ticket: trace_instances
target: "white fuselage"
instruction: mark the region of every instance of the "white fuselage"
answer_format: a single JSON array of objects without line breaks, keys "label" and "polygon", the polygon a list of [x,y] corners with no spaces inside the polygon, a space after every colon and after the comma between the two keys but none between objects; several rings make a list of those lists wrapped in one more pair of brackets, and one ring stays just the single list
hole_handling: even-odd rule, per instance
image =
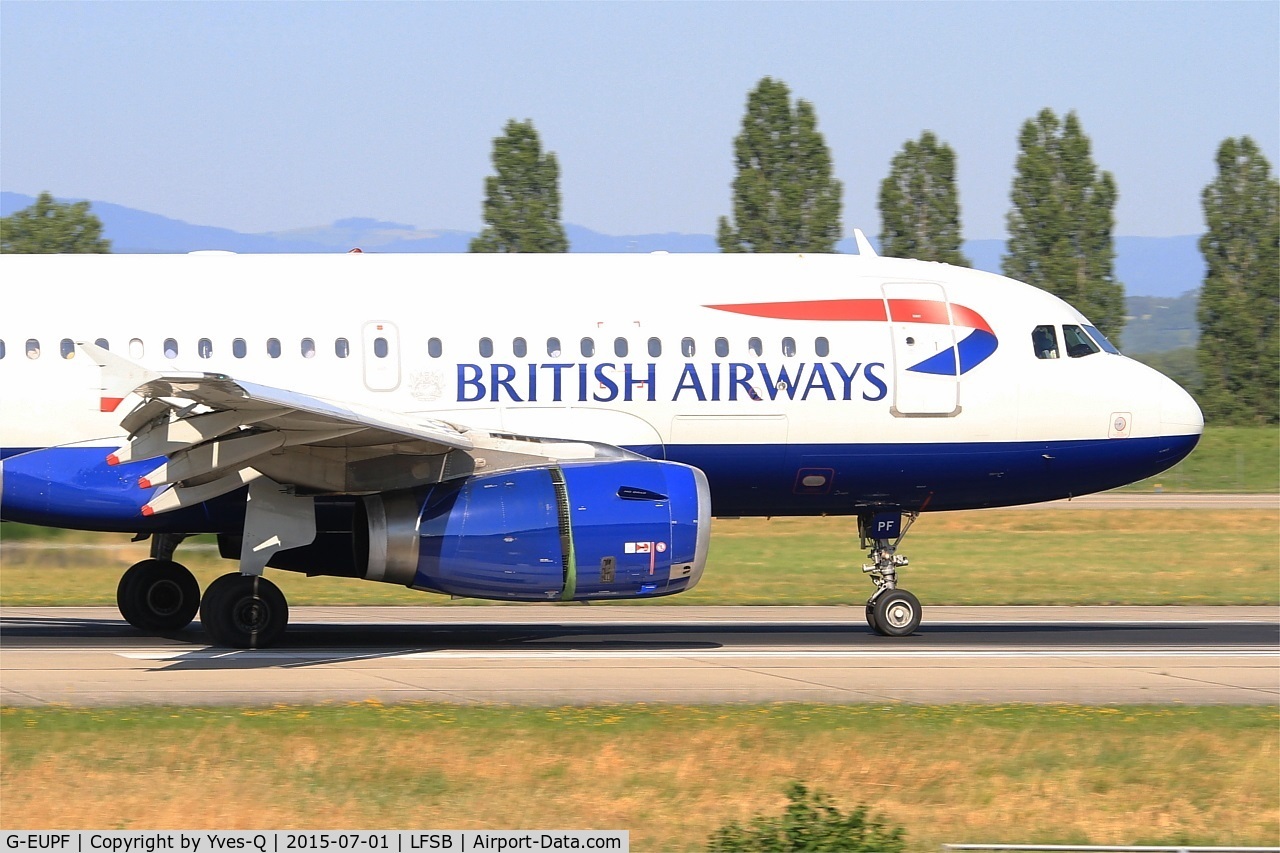
[{"label": "white fuselage", "polygon": [[[867,448],[946,447],[994,455],[988,483],[965,482],[965,500],[946,501],[947,484],[922,483],[942,505],[999,505],[1077,493],[1079,484],[1029,491],[1024,470],[1003,495],[1001,448],[1030,452],[1036,447],[1197,437],[1204,424],[1195,402],[1177,385],[1138,362],[1105,352],[1070,358],[1062,340],[1056,358],[1037,357],[1032,332],[1049,325],[1061,336],[1089,322],[1061,299],[998,275],[938,264],[875,257],[722,255],[250,255],[199,254],[192,256],[4,256],[0,261],[8,297],[0,325],[0,453],[84,442],[115,448],[129,399],[115,412],[100,411],[100,370],[74,344],[104,340],[110,350],[152,370],[214,373],[322,397],[511,433],[604,442],[706,467],[713,492],[797,484],[777,500],[777,512],[827,512],[875,501],[877,485],[853,482]],[[725,501],[730,509],[768,513],[772,498],[758,493],[749,502]],[[958,370],[913,371],[934,355],[947,361],[959,347]],[[751,448],[758,448],[768,473],[755,481],[749,473]],[[897,483],[887,501],[907,506],[905,486]],[[805,508],[805,481],[825,499]],[[933,306],[931,317],[912,312],[917,305]]]}]

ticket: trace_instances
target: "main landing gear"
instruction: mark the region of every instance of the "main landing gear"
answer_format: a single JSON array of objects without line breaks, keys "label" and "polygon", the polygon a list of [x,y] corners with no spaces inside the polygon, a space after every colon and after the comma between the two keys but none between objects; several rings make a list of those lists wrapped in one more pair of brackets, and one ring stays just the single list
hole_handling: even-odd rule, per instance
[{"label": "main landing gear", "polygon": [[166,633],[180,630],[190,624],[198,611],[205,631],[214,645],[238,648],[266,648],[279,640],[287,628],[289,613],[286,598],[278,587],[261,575],[274,553],[310,544],[316,537],[314,501],[309,497],[297,497],[273,481],[259,476],[249,484],[241,542],[239,573],[225,574],[211,583],[201,599],[198,583],[189,570],[174,561],[172,556],[186,534],[153,533],[150,559],[137,563],[124,573],[116,594],[120,612],[130,624],[148,633]]},{"label": "main landing gear", "polygon": [[174,632],[186,627],[194,618],[200,606],[200,592],[198,582],[189,570],[172,559],[174,551],[184,536],[172,534],[156,534],[151,541],[151,558],[136,563],[123,574],[117,589],[117,602],[120,612],[129,623],[142,631],[163,633]]},{"label": "main landing gear", "polygon": [[131,625],[147,633],[173,633],[187,627],[199,612],[202,625],[215,645],[237,648],[265,648],[275,643],[284,634],[288,621],[288,608],[285,597],[278,587],[266,578],[235,573],[223,575],[211,583],[202,598],[197,580],[187,568],[173,560],[174,551],[185,536],[178,534],[154,534],[151,544],[151,557],[134,564],[124,573],[117,589],[117,604],[122,615]]},{"label": "main landing gear", "polygon": [[278,587],[264,577],[234,573],[221,576],[212,582],[206,591],[200,606],[201,621],[210,637],[216,645],[244,648],[265,648],[274,644],[284,633],[288,622],[288,609],[285,597]]},{"label": "main landing gear", "polygon": [[877,587],[866,603],[866,621],[873,631],[885,636],[906,636],[916,632],[921,622],[922,608],[918,599],[911,593],[897,587],[897,569],[908,565],[908,560],[895,552],[919,513],[910,513],[904,527],[900,512],[894,511],[860,514],[858,519],[861,547],[869,549],[868,557],[874,562],[863,566],[863,572],[868,573]]}]

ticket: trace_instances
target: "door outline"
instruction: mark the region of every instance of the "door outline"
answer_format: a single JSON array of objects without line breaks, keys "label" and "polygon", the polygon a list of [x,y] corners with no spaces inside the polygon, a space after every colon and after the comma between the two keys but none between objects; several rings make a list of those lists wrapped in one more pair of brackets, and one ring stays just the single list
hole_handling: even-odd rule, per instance
[{"label": "door outline", "polygon": [[[371,321],[365,323],[362,329],[362,356],[364,385],[371,391],[395,391],[400,385],[400,353],[398,329],[393,323]],[[379,340],[384,341],[385,353],[381,356],[377,353],[382,349]]]},{"label": "door outline", "polygon": [[[953,417],[961,413],[958,344],[952,308],[945,287],[939,282],[917,281],[898,281],[882,283],[882,292],[890,328],[894,370],[894,398],[889,412],[896,417]],[[953,374],[914,371],[909,369],[947,350],[952,354]],[[928,316],[929,302],[943,307],[943,315]]]}]

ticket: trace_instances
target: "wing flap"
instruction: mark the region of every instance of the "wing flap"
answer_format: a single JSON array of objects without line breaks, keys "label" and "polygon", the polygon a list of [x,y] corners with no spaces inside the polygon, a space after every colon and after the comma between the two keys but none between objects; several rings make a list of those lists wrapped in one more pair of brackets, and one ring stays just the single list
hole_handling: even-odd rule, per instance
[{"label": "wing flap", "polygon": [[483,471],[490,472],[583,459],[636,457],[610,445],[546,439],[471,429],[427,416],[416,416],[238,380],[220,373],[153,372],[92,344],[79,344],[102,368],[102,393],[139,396],[142,400],[121,422],[130,439],[107,458],[110,464],[164,457],[138,484],[144,488],[166,486],[143,509],[144,515],[166,512],[217,497],[264,476],[292,490],[317,494],[367,494],[439,482]]},{"label": "wing flap", "polygon": [[108,462],[113,465],[136,460],[147,459],[179,452],[206,441],[212,440],[252,424],[257,420],[237,411],[207,412],[200,414],[191,414],[163,400],[146,400],[134,412],[154,408],[153,403],[162,403],[160,416],[145,422],[144,426],[135,430],[129,429],[132,413],[121,424],[131,433],[131,440],[108,456]]},{"label": "wing flap", "polygon": [[192,486],[173,485],[160,492],[144,505],[141,511],[142,515],[149,516],[197,505],[205,501],[224,495],[261,477],[262,473],[252,468],[245,467],[211,482]]}]

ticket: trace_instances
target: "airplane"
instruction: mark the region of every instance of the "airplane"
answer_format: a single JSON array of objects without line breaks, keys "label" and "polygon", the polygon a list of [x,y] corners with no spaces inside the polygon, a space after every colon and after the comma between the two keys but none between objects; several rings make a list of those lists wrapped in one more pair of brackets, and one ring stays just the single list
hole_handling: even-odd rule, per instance
[{"label": "airplane", "polygon": [[[1158,474],[1191,453],[1203,430],[1202,413],[1190,395],[1162,374],[1124,356],[1079,312],[1054,295],[990,272],[880,256],[857,231],[858,255],[379,255],[4,255],[7,307],[0,321],[0,519],[150,538],[150,557],[124,571],[116,593],[121,615],[140,630],[164,635],[199,619],[214,645],[261,649],[280,641],[288,623],[288,602],[264,569],[366,579],[448,596],[510,601],[592,602],[663,597],[690,590],[705,573],[712,517],[841,516],[854,520],[873,588],[864,610],[869,629],[886,636],[910,636],[921,625],[921,602],[899,584],[902,537],[923,512],[1035,504],[1105,490]],[[184,537],[216,533],[220,554],[239,566],[204,589],[173,557]]]}]

